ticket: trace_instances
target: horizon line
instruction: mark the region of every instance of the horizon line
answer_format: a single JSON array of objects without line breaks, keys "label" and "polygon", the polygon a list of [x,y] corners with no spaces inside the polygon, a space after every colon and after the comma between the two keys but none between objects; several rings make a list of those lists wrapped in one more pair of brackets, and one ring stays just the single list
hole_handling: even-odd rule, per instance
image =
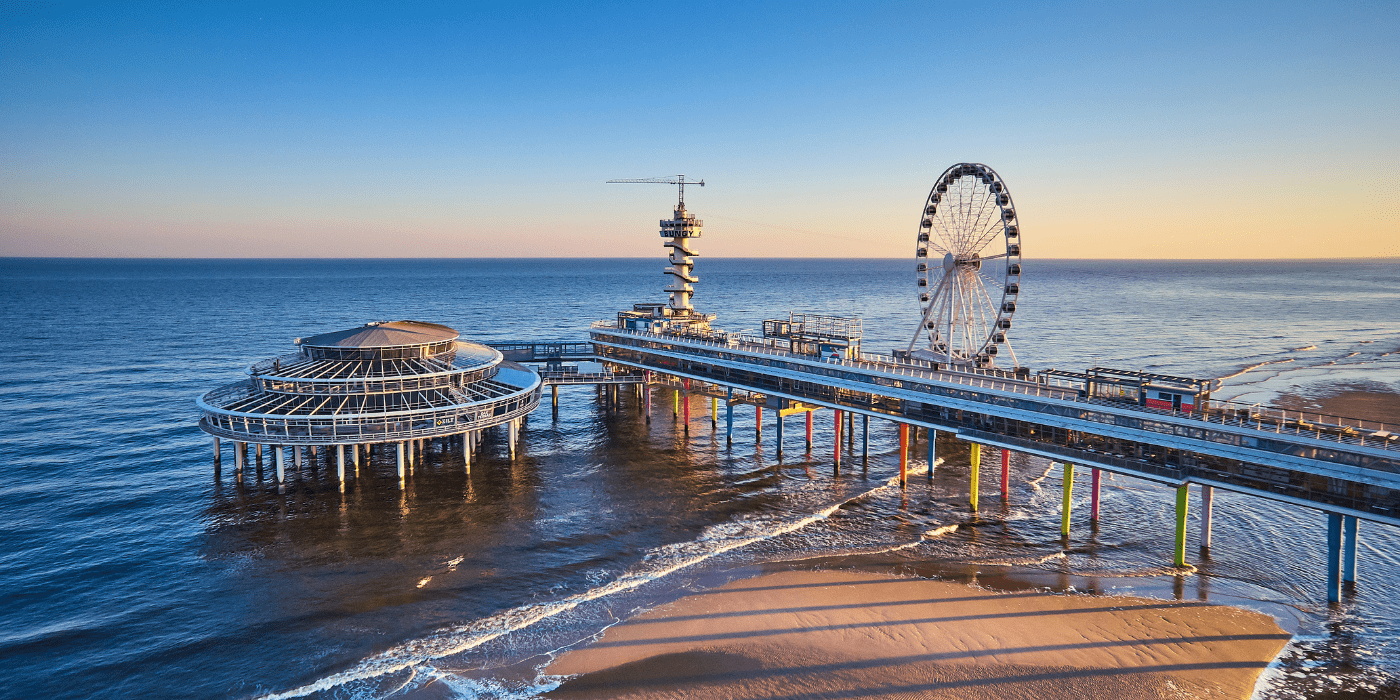
[{"label": "horizon line", "polygon": [[[665,260],[664,256],[455,256],[421,257],[404,256],[394,257],[322,257],[300,256],[285,257],[223,256],[202,257],[186,256],[0,256],[0,260],[12,261],[31,260],[99,260],[122,261],[349,261],[498,260]],[[1033,257],[1031,261],[1070,261],[1083,262],[1106,261],[1159,262],[1310,262],[1333,261],[1400,261],[1400,255],[1388,256],[1238,258],[1145,258],[1123,257]],[[909,256],[892,257],[872,256],[831,256],[790,257],[776,256],[709,256],[705,259],[715,260],[910,260]]]}]

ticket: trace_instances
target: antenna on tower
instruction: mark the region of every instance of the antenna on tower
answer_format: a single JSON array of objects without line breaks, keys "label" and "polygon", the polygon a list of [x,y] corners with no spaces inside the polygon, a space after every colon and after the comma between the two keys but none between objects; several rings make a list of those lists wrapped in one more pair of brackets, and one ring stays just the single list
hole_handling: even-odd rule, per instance
[{"label": "antenna on tower", "polygon": [[617,179],[609,180],[604,184],[667,184],[678,185],[678,209],[684,209],[684,188],[686,184],[698,185],[702,187],[706,184],[703,180],[686,180],[686,175],[666,176],[649,178],[631,179]]}]

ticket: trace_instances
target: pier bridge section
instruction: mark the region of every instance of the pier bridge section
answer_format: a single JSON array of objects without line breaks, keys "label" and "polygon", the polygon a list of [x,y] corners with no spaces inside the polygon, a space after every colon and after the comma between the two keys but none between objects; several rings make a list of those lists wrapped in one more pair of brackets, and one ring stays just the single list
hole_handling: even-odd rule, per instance
[{"label": "pier bridge section", "polygon": [[607,363],[717,385],[763,396],[767,405],[780,409],[795,402],[949,432],[975,445],[987,445],[1176,486],[1179,490],[1178,552],[1184,551],[1185,485],[1216,487],[1327,511],[1339,543],[1343,516],[1348,519],[1348,537],[1354,553],[1355,517],[1400,527],[1400,445],[1384,427],[1335,426],[1332,431],[1279,411],[1214,402],[1203,410],[1187,412],[1147,408],[1082,396],[1077,389],[1051,383],[1045,378],[990,371],[945,371],[880,356],[863,355],[858,359],[826,358],[798,354],[762,344],[618,328],[610,322],[598,322],[590,331],[597,358]]}]

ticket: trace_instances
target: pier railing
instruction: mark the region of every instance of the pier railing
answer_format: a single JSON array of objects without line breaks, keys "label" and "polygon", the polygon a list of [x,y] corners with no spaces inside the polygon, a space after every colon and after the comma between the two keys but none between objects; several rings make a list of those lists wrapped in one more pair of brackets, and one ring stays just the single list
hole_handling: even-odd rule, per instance
[{"label": "pier railing", "polygon": [[326,416],[253,414],[227,410],[219,407],[256,394],[250,380],[212,390],[195,401],[204,413],[201,422],[206,432],[222,438],[253,443],[278,444],[376,443],[442,435],[448,426],[460,431],[472,430],[527,414],[538,405],[543,386],[542,382],[492,400],[439,408]]}]

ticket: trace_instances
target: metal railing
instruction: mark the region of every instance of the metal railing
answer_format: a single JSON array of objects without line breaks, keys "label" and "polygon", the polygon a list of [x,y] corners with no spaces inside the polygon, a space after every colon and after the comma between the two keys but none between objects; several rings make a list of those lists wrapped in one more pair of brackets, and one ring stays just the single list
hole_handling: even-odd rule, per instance
[{"label": "metal railing", "polygon": [[[543,384],[538,383],[531,387],[494,400],[431,410],[417,410],[364,414],[283,416],[273,416],[222,411],[199,401],[203,414],[200,422],[206,432],[225,439],[266,444],[342,444],[392,441],[451,434],[488,427],[531,412],[538,406]],[[211,392],[204,397],[236,395],[239,387],[231,386]]]}]

